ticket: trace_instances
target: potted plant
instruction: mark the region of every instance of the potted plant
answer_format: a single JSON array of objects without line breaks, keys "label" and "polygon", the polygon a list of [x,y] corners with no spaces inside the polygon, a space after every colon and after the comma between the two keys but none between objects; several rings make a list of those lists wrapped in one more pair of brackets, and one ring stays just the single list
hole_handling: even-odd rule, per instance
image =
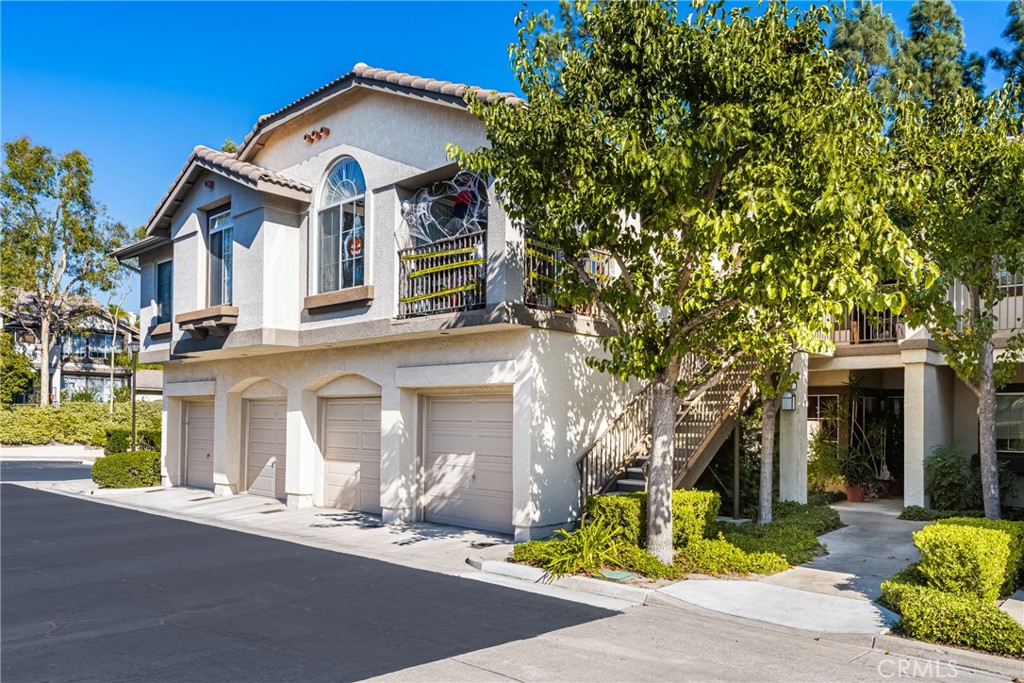
[{"label": "potted plant", "polygon": [[845,482],[847,499],[851,502],[864,502],[868,487],[876,478],[875,472],[870,454],[859,449],[852,449],[845,452],[840,459],[840,469]]}]

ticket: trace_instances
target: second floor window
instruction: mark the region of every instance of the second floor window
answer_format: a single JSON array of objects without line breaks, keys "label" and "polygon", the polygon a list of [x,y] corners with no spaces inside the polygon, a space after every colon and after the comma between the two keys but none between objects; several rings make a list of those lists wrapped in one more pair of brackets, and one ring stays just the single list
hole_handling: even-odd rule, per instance
[{"label": "second floor window", "polygon": [[229,209],[209,214],[208,223],[210,258],[209,269],[209,306],[230,305],[232,301],[232,247],[233,243],[231,214]]},{"label": "second floor window", "polygon": [[157,264],[156,269],[156,311],[155,324],[169,323],[172,317],[173,266],[172,261],[165,261]]},{"label": "second floor window", "polygon": [[345,157],[336,163],[328,174],[318,217],[319,293],[327,292],[364,285],[365,224],[365,181],[358,163],[350,157]]}]

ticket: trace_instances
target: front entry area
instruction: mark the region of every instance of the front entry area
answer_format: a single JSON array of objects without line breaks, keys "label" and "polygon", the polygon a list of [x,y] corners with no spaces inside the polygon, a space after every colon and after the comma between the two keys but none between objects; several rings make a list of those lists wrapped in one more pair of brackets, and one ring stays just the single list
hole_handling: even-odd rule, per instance
[{"label": "front entry area", "polygon": [[214,403],[191,401],[185,404],[185,482],[187,486],[208,489],[213,489],[214,413]]},{"label": "front entry area", "polygon": [[247,426],[246,433],[245,472],[246,488],[248,493],[276,498],[285,498],[286,450],[286,415],[285,400],[247,400],[246,404]]},{"label": "front entry area", "polygon": [[380,469],[381,401],[379,397],[328,399],[324,404],[323,452],[324,460],[324,506],[343,508],[375,514],[381,514],[380,488]]},{"label": "front entry area", "polygon": [[427,396],[424,442],[424,481],[423,500],[424,520],[512,534],[512,398],[507,395],[487,395],[471,396]]}]

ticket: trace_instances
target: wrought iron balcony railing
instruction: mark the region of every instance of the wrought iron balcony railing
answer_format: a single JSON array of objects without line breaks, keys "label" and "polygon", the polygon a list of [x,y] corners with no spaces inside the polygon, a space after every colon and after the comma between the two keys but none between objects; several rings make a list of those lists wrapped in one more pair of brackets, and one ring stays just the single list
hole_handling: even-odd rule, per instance
[{"label": "wrought iron balcony railing", "polygon": [[399,318],[405,318],[469,310],[486,306],[486,231],[479,231],[399,251]]}]

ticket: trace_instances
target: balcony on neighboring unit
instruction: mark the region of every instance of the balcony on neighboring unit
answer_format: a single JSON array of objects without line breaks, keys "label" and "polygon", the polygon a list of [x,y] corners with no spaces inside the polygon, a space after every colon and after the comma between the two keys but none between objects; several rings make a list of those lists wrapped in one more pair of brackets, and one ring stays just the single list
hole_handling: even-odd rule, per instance
[{"label": "balcony on neighboring unit", "polygon": [[[597,307],[592,303],[573,307],[559,303],[557,294],[558,280],[563,271],[567,266],[562,252],[556,246],[542,241],[528,234],[525,243],[524,294],[524,303],[533,308],[592,316],[598,315]],[[608,282],[612,277],[611,256],[605,253],[595,251],[590,254],[586,267],[590,275],[599,283]]]},{"label": "balcony on neighboring unit", "polygon": [[856,308],[843,318],[835,322],[832,334],[832,341],[838,345],[852,345],[886,343],[894,343],[903,340],[905,336],[905,324],[900,316],[889,311],[877,313]]},{"label": "balcony on neighboring unit", "polygon": [[428,244],[399,250],[399,318],[406,318],[470,310],[484,307],[486,303],[486,230],[438,240]]}]

